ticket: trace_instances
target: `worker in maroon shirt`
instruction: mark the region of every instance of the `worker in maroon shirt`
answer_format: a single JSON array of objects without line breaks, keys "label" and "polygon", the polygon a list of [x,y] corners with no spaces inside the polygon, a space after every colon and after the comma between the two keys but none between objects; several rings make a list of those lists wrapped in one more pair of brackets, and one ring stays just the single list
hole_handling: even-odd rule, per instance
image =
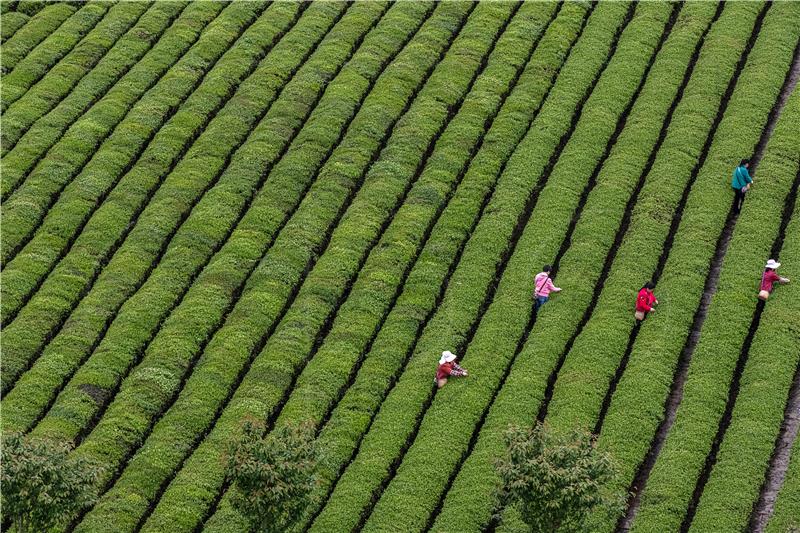
[{"label": "worker in maroon shirt", "polygon": [[447,382],[449,377],[454,377],[467,376],[469,373],[455,362],[456,356],[449,351],[444,351],[439,361],[439,365],[436,373],[435,382],[438,388],[442,388]]},{"label": "worker in maroon shirt", "polygon": [[781,264],[773,259],[769,259],[765,267],[764,274],[763,272],[759,295],[762,300],[766,300],[772,292],[774,283],[778,282],[782,284],[791,282],[788,278],[784,278],[778,275],[776,271]]},{"label": "worker in maroon shirt", "polygon": [[637,297],[635,318],[639,321],[643,320],[647,313],[653,312],[655,310],[654,306],[659,303],[653,293],[654,283],[648,281],[640,290]]}]

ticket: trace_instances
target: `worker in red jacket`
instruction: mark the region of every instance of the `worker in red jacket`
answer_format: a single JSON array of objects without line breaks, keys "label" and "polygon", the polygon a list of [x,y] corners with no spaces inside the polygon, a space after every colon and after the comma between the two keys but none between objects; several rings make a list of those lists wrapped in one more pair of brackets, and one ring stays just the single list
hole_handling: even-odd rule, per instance
[{"label": "worker in red jacket", "polygon": [[635,315],[636,319],[640,321],[644,319],[647,313],[653,312],[655,310],[654,306],[659,303],[658,301],[653,293],[654,285],[652,282],[647,282],[639,291],[636,303],[636,311]]},{"label": "worker in red jacket", "polygon": [[449,376],[456,377],[468,375],[467,371],[455,362],[456,356],[449,351],[443,351],[436,372],[435,382],[438,388],[442,388],[447,382]]}]

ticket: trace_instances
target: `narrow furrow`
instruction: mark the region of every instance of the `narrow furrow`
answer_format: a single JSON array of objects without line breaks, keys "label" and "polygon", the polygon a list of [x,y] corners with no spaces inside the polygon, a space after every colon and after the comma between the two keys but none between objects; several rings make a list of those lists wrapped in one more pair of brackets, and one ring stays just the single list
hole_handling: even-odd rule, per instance
[{"label": "narrow furrow", "polygon": [[7,107],[3,115],[2,142],[2,156],[6,154],[35,121],[58,105],[75,87],[117,44],[120,39],[133,28],[137,26],[144,15],[153,5],[143,2],[132,3],[124,2],[111,7],[105,17],[60,61],[48,71],[46,75],[29,89],[24,95]]},{"label": "narrow furrow", "polygon": [[[3,140],[3,173],[0,177],[0,197],[4,203],[46,154],[81,116],[117,85],[117,90],[132,90],[126,84],[134,78],[125,75],[141,60],[149,61],[153,58],[145,56],[160,40],[178,31],[188,19],[179,19],[189,2],[158,2],[144,15],[139,24],[120,39],[111,50],[73,89],[57,106],[30,126],[12,148],[7,149]],[[199,34],[184,34],[181,38],[193,41]],[[3,130],[3,139],[6,134]]]},{"label": "narrow furrow", "polygon": [[[139,443],[145,441],[159,414],[167,411],[193,372],[196,356],[200,354],[222,324],[227,322],[231,308],[240,295],[244,282],[259,262],[271,241],[268,229],[263,223],[269,214],[264,201],[269,196],[267,188],[254,202],[229,240],[197,279],[177,309],[169,318],[148,347],[139,369],[133,371],[95,430],[78,450],[79,454],[90,457],[101,453],[109,459],[109,449],[116,449],[114,455],[119,463],[113,482],[136,450]],[[320,166],[333,151],[338,141],[329,146],[315,146],[307,141],[323,131],[341,130],[341,137],[348,130],[350,122],[381,71],[414,34],[432,7],[432,4],[409,4],[386,15],[364,41],[352,59],[326,90],[331,94],[339,94],[338,88],[345,84],[353,93],[347,115],[330,114],[340,109],[329,105],[331,98],[324,96],[318,105],[320,112],[313,113],[297,138],[295,144],[273,170],[267,183],[278,189],[282,188],[276,180],[290,179],[299,182],[302,177],[291,174],[298,166],[297,161],[309,161],[317,151]],[[141,383],[155,370],[177,385],[154,396]],[[93,531],[92,521],[104,524],[103,512],[90,514],[86,522]],[[362,80],[361,90],[357,91],[352,79],[355,72],[372,77]],[[123,442],[114,437],[123,426],[130,438]],[[320,168],[309,168],[304,179],[309,182]],[[108,509],[116,509],[112,497],[104,499]],[[249,256],[242,254],[249,244],[252,251]],[[229,277],[223,287],[218,286],[221,278]],[[231,265],[242,264],[232,271]],[[259,237],[258,229],[266,234]],[[201,322],[193,317],[202,316]],[[375,8],[385,7],[376,3]]]},{"label": "narrow furrow", "polygon": [[[126,172],[155,134],[161,124],[174,116],[180,104],[198,85],[209,68],[213,67],[229,46],[257,17],[257,11],[262,5],[234,4],[205,32],[201,44],[181,58],[180,62],[164,78],[168,84],[144,97],[128,120],[121,122],[121,128],[108,145],[108,154],[102,150],[94,156],[74,187],[69,187],[64,198],[65,203],[76,195],[80,206],[82,185],[87,189],[87,196],[91,199],[93,191],[90,184],[97,180],[102,182],[111,175],[118,176]],[[43,310],[33,306],[25,307],[11,324],[5,328],[2,384],[4,393],[8,391],[20,375],[33,363],[35,358],[66,317],[62,316],[44,302]],[[63,307],[69,308],[75,296],[82,292],[67,285],[60,288]],[[126,132],[131,127],[134,131],[149,135],[150,139],[139,138],[143,144],[127,142],[136,137]],[[46,224],[58,224],[58,219],[55,215],[63,204],[57,204],[48,216]],[[188,63],[198,61],[202,66],[186,74]],[[164,115],[150,112],[148,105],[152,105],[163,111]],[[115,154],[126,154],[129,158],[124,157],[116,161],[112,159]],[[87,203],[92,209],[95,205],[92,201],[83,203],[85,208]],[[234,33],[222,33],[232,27]],[[82,183],[85,177],[87,184]]]},{"label": "narrow furrow", "polygon": [[[233,153],[233,146],[226,155],[218,138],[223,135],[231,144],[236,140],[223,133],[236,120],[233,106],[223,107],[235,95],[234,101],[256,92],[264,97],[247,125],[255,126],[258,112],[263,113],[274,100],[284,79],[272,73],[290,76],[282,54],[292,54],[294,49],[279,43],[275,54],[265,61],[266,55],[296,22],[304,5],[279,4],[256,22],[242,36],[248,40],[224,55],[212,71],[214,75],[198,87],[172,119],[156,135],[153,146],[125,176],[83,228],[75,244],[25,309],[57,321],[47,338],[48,345],[34,356],[36,362],[8,394],[3,404],[7,414],[5,423],[20,430],[28,430],[46,411],[63,385],[99,345],[123,303],[139,289],[159,263],[169,243],[197,203],[221,175],[195,172],[188,178],[199,159],[207,159],[215,147],[221,160]],[[217,81],[216,72],[227,72],[224,81]],[[75,332],[80,332],[81,342],[75,342]],[[64,287],[72,288],[72,294],[65,294]],[[253,77],[240,88],[240,81]],[[172,152],[163,147],[166,142]],[[218,30],[227,32],[225,25]]]},{"label": "narrow furrow", "polygon": [[774,507],[774,512],[765,527],[761,529],[754,529],[754,531],[765,531],[769,533],[785,533],[798,525],[798,516],[800,516],[800,439],[795,438],[791,451],[787,451],[788,461],[785,477],[778,493]]},{"label": "narrow furrow", "polygon": [[[213,2],[190,6],[196,19],[187,17],[187,22],[193,26],[189,37],[174,32],[170,50],[162,50],[167,45],[162,38],[160,52],[151,58],[152,62],[141,61],[128,74],[146,72],[142,77],[130,76],[131,86],[116,85],[120,89],[114,95],[108,93],[62,136],[58,143],[50,148],[24,181],[4,203],[4,209],[0,215],[3,231],[2,263],[7,264],[29,242],[65,189],[90,163],[99,164],[103,151],[116,144],[126,157],[117,158],[107,157],[106,164],[126,167],[152,138],[153,130],[162,123],[157,120],[165,118],[161,113],[153,114],[140,133],[138,128],[128,132],[138,112],[127,120],[133,111],[141,108],[140,104],[161,91],[151,91],[173,68],[191,50],[196,54],[203,52],[193,45],[192,33],[205,33],[205,26],[226,6]],[[189,70],[198,78],[204,71]],[[231,12],[243,8],[232,3]],[[122,102],[116,101],[115,97],[121,98]],[[125,136],[125,143],[119,138]]]},{"label": "narrow furrow", "polygon": [[747,530],[762,533],[766,530],[767,526],[772,520],[778,497],[781,492],[790,471],[793,446],[800,442],[797,438],[800,427],[800,365],[795,370],[782,423],[780,429],[758,500],[751,513]]},{"label": "narrow furrow", "polygon": [[1,107],[3,114],[32,87],[54,68],[104,17],[109,9],[113,4],[109,2],[89,1],[83,5],[55,31],[17,63],[11,71],[3,76]]},{"label": "narrow furrow", "polygon": [[[365,512],[391,478],[395,467],[414,434],[416,422],[433,397],[433,392],[430,382],[432,361],[422,354],[430,355],[432,346],[452,347],[469,338],[474,330],[470,317],[479,316],[484,294],[493,293],[491,282],[505,262],[508,238],[514,234],[514,228],[537,196],[530,178],[530,168],[538,169],[533,175],[542,175],[552,152],[558,145],[561,137],[569,132],[571,124],[558,121],[551,130],[536,125],[543,124],[542,117],[552,120],[565,111],[570,115],[578,110],[582,94],[574,88],[588,88],[593,82],[592,77],[584,72],[577,55],[586,54],[591,46],[609,47],[617,25],[622,24],[627,6],[610,5],[593,14],[577,48],[573,50],[542,110],[530,129],[527,137],[505,169],[481,222],[466,248],[458,267],[454,272],[440,310],[427,325],[405,369],[404,376],[390,391],[368,433],[361,444],[355,459],[341,477],[325,508],[316,520],[313,529],[326,529],[326,524],[345,520],[348,524],[345,529],[361,528],[366,518]],[[445,311],[458,304],[458,312],[447,317]],[[450,319],[461,320],[465,322],[448,325]],[[598,70],[603,58],[599,58],[593,67]]]},{"label": "narrow furrow", "polygon": [[[292,351],[280,360],[287,367],[268,383],[257,377],[265,373],[264,366],[272,364],[265,354],[276,338],[282,338],[296,322],[306,322],[312,329],[319,319],[326,328],[326,319],[311,305],[324,285],[337,278],[339,266],[337,260],[349,260],[346,256],[334,257],[329,253],[322,254],[319,263],[314,264],[315,257],[326,248],[352,254],[350,249],[335,245],[340,239],[337,233],[330,234],[334,227],[324,227],[344,215],[336,230],[356,224],[366,242],[351,241],[354,252],[362,246],[367,249],[374,241],[370,234],[382,230],[407,192],[407,184],[420,161],[395,161],[396,154],[416,154],[420,158],[424,158],[425,146],[433,142],[439,128],[432,117],[431,131],[408,136],[410,125],[419,123],[421,113],[433,110],[430,79],[407,113],[394,129],[378,160],[364,179],[364,185],[349,207],[336,201],[327,210],[323,203],[305,205],[297,220],[289,224],[251,280],[249,288],[240,302],[257,298],[263,303],[279,308],[285,292],[313,266],[296,299],[267,343],[263,344],[267,339],[258,340],[259,346],[266,346],[245,370],[246,374],[239,377],[236,391],[230,390],[230,405],[220,406],[220,417],[195,454],[187,460],[181,471],[168,489],[145,528],[155,520],[165,520],[165,512],[173,513],[174,505],[165,505],[165,500],[179,498],[195,509],[192,520],[202,520],[214,509],[224,484],[224,467],[218,460],[232,434],[237,432],[242,409],[270,409],[284,396],[286,383],[291,380],[292,366],[304,364]],[[443,56],[449,42],[475,4],[469,3],[444,4],[423,28],[428,42],[437,42],[437,48]],[[323,237],[311,255],[295,256],[296,242]],[[413,69],[427,78],[440,57],[432,56],[428,49],[422,64],[428,63],[428,69],[419,69],[420,58],[416,58],[417,66]],[[193,481],[189,490],[184,486],[187,476],[194,480],[199,463],[206,479],[200,492]],[[322,197],[338,193],[341,186],[327,180],[318,182],[321,190],[328,190]],[[343,274],[340,286],[330,289],[330,305],[335,305],[337,291],[347,291],[347,274]],[[468,79],[456,79],[450,98],[458,99]],[[392,167],[396,172],[391,179],[375,172]],[[340,208],[333,221],[313,220],[321,215],[326,216]],[[402,64],[409,65],[410,56],[393,62],[393,71]],[[326,169],[326,174],[342,176],[336,164]],[[377,96],[361,109],[375,110]],[[354,147],[337,150],[336,159],[351,151]],[[441,86],[442,69],[436,69],[437,88]],[[387,80],[378,80],[381,92],[385,91]],[[415,54],[420,52],[415,45],[408,48]],[[452,103],[446,101],[435,104],[445,107]],[[304,336],[297,341],[306,344],[308,339]],[[259,387],[253,399],[248,397]],[[330,274],[331,265],[338,270]],[[309,334],[313,343],[314,329]],[[204,501],[197,501],[198,492]],[[446,112],[439,120],[446,120]],[[364,173],[370,162],[366,160]],[[356,140],[349,137],[348,144]],[[300,265],[301,270],[293,272]]]},{"label": "narrow furrow", "polygon": [[[466,243],[474,232],[483,215],[509,157],[530,126],[558,73],[559,68],[587,19],[585,6],[567,3],[561,10],[551,7],[552,16],[559,15],[555,21],[541,22],[542,27],[537,33],[542,39],[530,49],[529,54],[535,53],[524,62],[520,77],[513,81],[514,90],[502,107],[478,152],[467,169],[462,183],[434,228],[429,239],[416,261],[397,300],[391,303],[391,310],[364,352],[357,373],[349,378],[346,390],[325,413],[321,421],[320,445],[325,451],[325,461],[321,471],[320,497],[308,512],[305,524],[311,524],[326,504],[345,467],[356,455],[362,439],[369,430],[382,401],[403,370],[414,350],[416,340],[441,302],[454,270],[459,263]],[[497,143],[498,135],[505,135],[506,143]],[[550,79],[543,79],[540,72],[550,72]],[[527,10],[524,6],[519,15],[524,16]]]},{"label": "narrow furrow", "polygon": [[[264,91],[258,82],[275,75],[276,70],[270,62],[263,63],[246,84],[246,89],[231,99],[211,127],[205,130],[191,152],[176,168],[174,174],[209,187],[195,205],[196,197],[191,198],[192,210],[186,213],[169,245],[148,241],[143,229],[129,248],[141,245],[163,250],[154,263],[145,263],[151,269],[145,282],[122,306],[96,349],[75,374],[34,432],[79,442],[96,422],[96,418],[118,391],[122,381],[138,363],[172,309],[178,305],[207,262],[229,238],[266,179],[261,166],[254,170],[249,164],[259,143],[264,140],[273,145],[274,150],[262,154],[278,159],[321,98],[326,74],[338,71],[351,51],[348,46],[337,49],[341,38],[354,40],[363,34],[350,35],[336,26],[348,11],[346,2],[321,4],[311,11],[306,10],[286,43],[285,53],[303,65],[296,73],[288,72],[292,80],[274,92]],[[319,53],[314,63],[308,62],[321,47],[337,50],[337,57],[318,71]],[[155,215],[159,215],[159,202],[151,201],[147,209]],[[130,250],[121,250],[116,254],[121,261]],[[252,113],[243,113],[243,104],[251,106]],[[197,168],[203,169],[204,180],[198,179]],[[130,269],[130,265],[119,263],[116,268]],[[162,196],[164,202],[174,202],[175,198]],[[359,21],[366,28],[373,21]],[[286,139],[287,125],[293,136]],[[163,223],[163,217],[156,216],[157,221]],[[230,130],[237,126],[236,135]]]},{"label": "narrow furrow", "polygon": [[4,43],[0,51],[2,58],[2,71],[3,75],[12,71],[18,63],[22,60],[43,41],[54,32],[78,10],[78,5],[64,2],[52,5],[31,16],[25,25],[16,32],[14,36]]}]

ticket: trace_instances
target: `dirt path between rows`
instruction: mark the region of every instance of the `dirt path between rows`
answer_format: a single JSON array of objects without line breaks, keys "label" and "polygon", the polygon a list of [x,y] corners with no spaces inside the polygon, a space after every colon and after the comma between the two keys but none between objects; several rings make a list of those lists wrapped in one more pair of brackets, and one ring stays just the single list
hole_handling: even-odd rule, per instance
[{"label": "dirt path between rows", "polygon": [[[698,343],[711,300],[716,291],[724,258],[731,240],[738,216],[732,213],[728,216],[709,270],[700,304],[694,318],[691,331],[680,357],[675,372],[671,389],[665,407],[664,418],[658,428],[650,449],[636,476],[632,485],[634,493],[626,512],[618,524],[616,532],[626,532],[630,530],[641,502],[641,497],[648,478],[676,417],[677,411],[682,399],[684,387],[693,353]],[[768,494],[771,484],[759,500],[760,507],[764,498],[773,498],[764,502],[764,508],[757,507],[755,515],[765,515],[764,524],[771,515],[775,497],[782,483],[788,463],[789,452],[800,425],[800,390],[795,390],[796,394],[789,399],[795,416],[793,434],[786,426],[782,430],[781,439],[786,439],[788,443],[779,442],[787,447],[784,457],[776,452],[769,470],[770,478],[780,476],[779,484],[771,489],[776,494]],[[785,105],[800,79],[800,42],[795,50],[793,62],[788,72],[781,92],[773,108],[751,159],[751,169],[755,172],[759,163],[763,156],[768,142]],[[800,389],[800,370],[795,377],[795,389]],[[790,424],[788,417],[784,425]]]},{"label": "dirt path between rows", "polygon": [[[750,530],[756,533],[763,532],[773,512],[778,493],[783,484],[788,467],[792,448],[800,427],[800,366],[794,376],[792,387],[789,394],[783,422],[769,466],[759,499],[751,515]],[[780,97],[779,104],[782,108],[800,81],[800,44],[798,44],[786,86]],[[775,127],[773,122],[768,127],[769,133]]]},{"label": "dirt path between rows", "polygon": [[775,503],[780,489],[784,481],[789,462],[793,444],[800,428],[800,365],[795,374],[785,411],[784,420],[768,470],[766,478],[758,501],[751,516],[749,530],[755,533],[762,533],[773,513]]}]

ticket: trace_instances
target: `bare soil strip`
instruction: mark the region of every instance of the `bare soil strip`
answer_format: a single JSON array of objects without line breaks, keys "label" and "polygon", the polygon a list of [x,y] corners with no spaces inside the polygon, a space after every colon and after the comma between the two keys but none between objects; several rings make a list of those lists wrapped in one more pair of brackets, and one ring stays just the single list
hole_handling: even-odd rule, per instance
[{"label": "bare soil strip", "polygon": [[[665,407],[665,416],[659,427],[646,457],[635,477],[631,487],[632,496],[627,511],[617,526],[617,532],[629,531],[640,505],[640,499],[651,471],[675,419],[683,394],[683,390],[692,356],[698,343],[712,297],[716,291],[724,258],[728,248],[738,217],[731,209],[718,243],[706,281],[700,305],[695,315],[691,330],[677,365],[672,386]],[[751,170],[755,171],[764,154],[766,146],[785,105],[800,78],[800,48],[798,48],[791,68],[788,73],[779,97],[774,106],[751,159]],[[744,59],[754,43],[754,38],[758,35],[758,31],[754,31],[743,58]],[[734,382],[738,390],[738,378],[744,365],[736,369]],[[800,407],[800,392],[791,397],[796,401],[796,412]],[[715,438],[715,444],[709,457],[715,456],[718,445]],[[707,475],[705,471],[698,484],[700,490]],[[695,507],[700,496],[696,493],[692,500]],[[710,472],[713,462],[704,467]],[[788,460],[787,451],[784,468],[784,475]],[[691,504],[687,519],[693,514]],[[757,310],[754,322],[761,316]],[[777,495],[778,485],[773,498]],[[740,68],[745,66],[742,60]],[[795,423],[800,425],[800,419]]]}]

